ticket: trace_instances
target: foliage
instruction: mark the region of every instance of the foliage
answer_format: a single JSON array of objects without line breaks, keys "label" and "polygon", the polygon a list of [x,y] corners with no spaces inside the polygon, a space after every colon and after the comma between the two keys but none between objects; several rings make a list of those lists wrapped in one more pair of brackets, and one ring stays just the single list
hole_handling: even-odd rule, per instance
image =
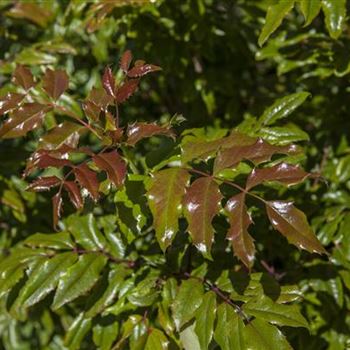
[{"label": "foliage", "polygon": [[[3,1],[0,5],[3,43],[1,66],[0,112],[1,164],[0,308],[1,349],[20,349],[344,349],[349,343],[349,294],[350,284],[349,245],[350,169],[346,79],[350,60],[347,50],[346,2],[322,0],[265,1],[187,0],[180,3],[147,0],[111,2],[44,1],[22,2]],[[145,57],[151,64],[136,58]]]}]

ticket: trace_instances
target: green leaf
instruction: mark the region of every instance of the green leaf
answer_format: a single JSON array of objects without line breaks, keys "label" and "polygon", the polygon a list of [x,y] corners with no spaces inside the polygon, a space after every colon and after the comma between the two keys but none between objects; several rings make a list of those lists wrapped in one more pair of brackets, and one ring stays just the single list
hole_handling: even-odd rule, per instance
[{"label": "green leaf", "polygon": [[346,15],[346,0],[322,0],[322,9],[325,15],[325,21],[327,29],[330,35],[333,39],[337,39],[340,35],[342,31]]},{"label": "green leaf", "polygon": [[185,193],[185,189],[190,177],[189,173],[185,170],[177,168],[165,169],[154,174],[151,186],[147,194],[148,201],[154,220],[153,224],[156,232],[157,239],[163,251],[170,245],[178,230],[178,220],[182,210],[182,200]]},{"label": "green leaf", "polygon": [[93,317],[100,313],[109,306],[110,306],[116,297],[128,273],[128,270],[122,265],[118,265],[112,270],[111,270],[108,276],[108,285],[101,296],[91,307],[86,313],[86,317]]},{"label": "green leaf", "polygon": [[109,324],[98,324],[93,327],[93,341],[96,346],[101,350],[110,350],[114,342],[118,335],[119,331],[119,322],[115,321]]},{"label": "green leaf", "polygon": [[270,125],[274,123],[278,120],[286,117],[290,114],[304,102],[310,94],[309,92],[299,92],[288,95],[276,100],[273,104],[266,109],[263,114],[258,120],[259,125]]},{"label": "green leaf", "polygon": [[187,322],[193,318],[196,310],[198,309],[202,302],[203,294],[203,287],[202,283],[194,279],[189,279],[184,281],[183,281],[176,296],[172,305],[172,309],[173,317],[175,324],[178,330]]},{"label": "green leaf", "polygon": [[280,330],[274,326],[258,318],[256,318],[246,325],[244,329],[245,349],[254,350],[293,350],[292,348]]},{"label": "green leaf", "polygon": [[211,291],[204,295],[202,303],[195,313],[195,331],[197,335],[202,349],[207,349],[209,344],[212,339],[214,331],[214,323],[216,316],[216,294]]},{"label": "green leaf", "polygon": [[249,315],[251,315],[280,326],[301,327],[308,328],[308,324],[304,317],[301,315],[297,305],[284,305],[275,303],[269,298],[265,296],[259,296],[254,298],[243,305],[243,311]]},{"label": "green leaf", "polygon": [[168,349],[169,340],[168,342],[168,340],[162,331],[154,328],[149,329],[150,334],[148,336],[146,344],[144,350],[164,350]]},{"label": "green leaf", "polygon": [[197,336],[194,330],[195,325],[193,324],[191,325],[180,332],[180,339],[184,350],[202,350]]},{"label": "green leaf", "polygon": [[91,327],[92,322],[91,319],[85,318],[85,316],[83,312],[78,315],[78,316],[73,322],[70,326],[65,336],[64,343],[65,346],[70,350],[76,350],[81,349],[81,343],[85,336],[89,331]]},{"label": "green leaf", "polygon": [[269,6],[266,16],[265,23],[260,34],[258,41],[259,45],[262,46],[273,32],[280,26],[285,16],[291,11],[294,6],[295,0],[284,0],[276,3],[276,4]]},{"label": "green leaf", "polygon": [[300,0],[300,8],[303,15],[305,19],[305,23],[304,26],[305,26],[309,25],[318,14],[320,12],[321,6],[321,1],[319,0]]},{"label": "green leaf", "polygon": [[300,129],[300,128],[293,124],[288,124],[281,127],[261,127],[257,133],[258,137],[259,136],[270,143],[275,144],[284,145],[299,141],[309,141],[309,135]]},{"label": "green leaf", "polygon": [[37,303],[52,291],[55,289],[61,277],[71,265],[73,265],[77,259],[77,255],[71,252],[59,254],[41,264],[36,265],[32,272],[28,275],[28,280],[20,292],[13,306],[14,309],[18,307],[27,308]]},{"label": "green leaf", "polygon": [[222,303],[217,310],[217,323],[214,335],[214,339],[219,345],[222,350],[245,350],[246,348],[244,342],[243,334],[244,324],[242,320],[232,307],[226,303]]},{"label": "green leaf", "polygon": [[65,304],[88,292],[94,285],[98,279],[101,271],[105,265],[107,260],[103,255],[92,253],[80,255],[78,262],[71,266],[61,278],[59,282],[52,306],[52,310],[56,310]]},{"label": "green leaf", "polygon": [[50,248],[59,250],[62,249],[74,249],[75,247],[70,235],[68,232],[60,232],[58,233],[45,233],[47,234],[38,233],[28,237],[23,243],[29,246],[34,247]]},{"label": "green leaf", "polygon": [[83,248],[87,249],[104,250],[106,246],[106,242],[105,238],[101,232],[98,228],[97,223],[92,213],[85,216],[72,215],[66,219],[67,224],[67,228],[69,232],[73,235],[77,243],[81,245]]},{"label": "green leaf", "polygon": [[210,251],[213,240],[214,232],[212,221],[214,216],[218,214],[222,197],[218,184],[209,177],[202,177],[193,182],[187,191],[184,200],[185,216],[188,222],[188,230],[197,249],[206,256],[210,256]]}]

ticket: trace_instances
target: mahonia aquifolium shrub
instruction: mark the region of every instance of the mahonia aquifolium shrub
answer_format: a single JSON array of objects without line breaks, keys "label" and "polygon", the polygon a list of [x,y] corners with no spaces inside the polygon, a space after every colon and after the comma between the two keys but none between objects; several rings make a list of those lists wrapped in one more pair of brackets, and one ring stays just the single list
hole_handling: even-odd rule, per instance
[{"label": "mahonia aquifolium shrub", "polygon": [[[69,79],[65,71],[47,69],[41,79],[33,76],[29,68],[18,64],[13,75],[13,81],[19,88],[19,92],[8,93],[1,101],[1,112],[4,116],[0,136],[5,139],[22,137],[42,125],[49,112],[57,113],[63,120],[41,136],[37,148],[28,159],[23,175],[31,180],[28,191],[52,191],[53,225],[57,228],[62,212],[64,191],[78,212],[83,210],[85,200],[99,201],[102,192],[114,191],[117,197],[127,192],[127,180],[137,176],[128,165],[128,155],[143,139],[161,135],[174,139],[175,158],[158,165],[155,171],[138,175],[146,188],[147,203],[153,218],[152,224],[157,242],[166,255],[179,234],[179,219],[184,218],[187,223],[186,231],[192,243],[207,260],[213,260],[211,250],[215,238],[214,217],[225,216],[229,226],[226,235],[234,254],[248,270],[253,267],[255,255],[255,243],[248,230],[253,221],[246,203],[248,197],[262,204],[273,227],[298,248],[321,254],[326,252],[309,226],[306,216],[291,201],[265,198],[253,192],[256,187],[272,181],[288,186],[300,183],[313,175],[294,164],[289,164],[286,157],[296,155],[301,150],[294,144],[274,145],[259,137],[232,130],[225,136],[205,142],[192,131],[185,131],[178,142],[171,124],[162,125],[138,122],[125,126],[118,108],[136,92],[141,78],[161,68],[137,59],[132,66],[132,54],[127,50],[120,59],[119,67],[123,77],[117,81],[111,67],[106,68],[102,77],[102,89],[94,88],[82,104],[82,113],[76,113],[60,105],[60,99],[69,86]],[[182,337],[188,330],[184,326],[194,317],[196,321],[193,329],[202,348],[207,348],[213,337],[221,347],[229,349],[231,341],[250,342],[254,332],[261,332],[262,336],[272,335],[278,339],[276,343],[284,347],[290,346],[277,328],[268,322],[283,326],[307,327],[307,323],[295,305],[283,305],[295,298],[275,302],[267,297],[249,297],[237,303],[226,291],[199,274],[164,271],[142,257],[125,257],[127,249],[120,250],[120,237],[113,235],[113,222],[105,223],[103,233],[99,228],[94,215],[76,215],[67,218],[61,232],[46,235],[39,233],[29,237],[0,264],[3,281],[0,294],[5,296],[21,279],[26,278],[10,308],[10,312],[24,319],[28,309],[55,291],[51,307],[54,312],[71,303],[94,287],[102,274],[108,273],[106,288],[101,295],[91,296],[86,308],[73,323],[68,333],[81,332],[81,337],[90,330],[94,318],[105,312],[117,315],[122,312],[114,302],[117,295],[126,308],[146,308],[143,316],[136,314],[124,320],[135,327],[142,327],[148,336],[146,344],[166,344],[170,341],[164,332]],[[300,92],[283,98],[267,109],[256,124],[269,125],[286,113],[290,113],[307,98],[308,93]],[[158,322],[174,322],[174,326],[159,329],[149,324],[147,319],[148,307],[154,308],[157,302],[163,303],[165,315],[161,314]],[[225,178],[225,171],[235,168],[243,162],[247,162],[253,166],[247,173],[244,186]],[[136,275],[147,273],[131,294],[126,293],[124,302],[122,284],[136,282]],[[223,330],[227,322],[233,324],[242,336],[241,340],[231,339],[231,334]],[[89,133],[99,141],[93,147],[79,143]],[[129,335],[125,329],[116,346],[125,342]],[[43,176],[47,168],[55,168],[57,175]],[[177,281],[182,282],[175,296],[171,296],[176,288]],[[210,169],[203,169],[203,164],[211,162]],[[216,314],[217,322],[214,333]]]}]

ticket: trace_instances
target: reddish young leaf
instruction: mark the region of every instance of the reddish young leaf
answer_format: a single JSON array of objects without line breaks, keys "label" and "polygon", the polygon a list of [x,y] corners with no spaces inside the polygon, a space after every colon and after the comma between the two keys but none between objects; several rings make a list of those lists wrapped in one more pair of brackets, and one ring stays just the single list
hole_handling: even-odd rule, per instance
[{"label": "reddish young leaf", "polygon": [[164,135],[175,139],[175,134],[172,129],[168,126],[161,126],[156,124],[150,123],[151,124],[143,123],[134,123],[136,124],[129,125],[127,131],[127,144],[133,146],[142,139],[151,137],[157,135]]},{"label": "reddish young leaf", "polygon": [[26,135],[30,131],[37,127],[41,124],[46,113],[51,107],[34,102],[35,103],[27,103],[12,112],[8,118],[4,123],[0,129],[0,137],[5,138],[14,138]]},{"label": "reddish young leaf", "polygon": [[68,194],[71,201],[75,208],[79,210],[80,209],[83,207],[83,198],[82,198],[80,190],[77,184],[73,181],[65,181],[64,183],[64,187]]},{"label": "reddish young leaf", "polygon": [[219,190],[219,187],[213,179],[209,177],[201,177],[203,178],[196,179],[187,190],[184,200],[184,210],[185,216],[188,222],[188,230],[197,249],[206,255],[210,254],[211,245],[214,239],[214,230],[212,225],[212,221],[215,215],[219,214],[220,203],[222,196]]},{"label": "reddish young leaf", "polygon": [[43,88],[48,95],[55,100],[56,100],[65,92],[68,87],[69,83],[69,79],[67,74],[65,71],[61,70],[54,71],[50,69],[47,69],[44,76],[42,81],[43,83]]},{"label": "reddish young leaf", "polygon": [[53,224],[54,228],[56,228],[62,211],[62,198],[60,190],[57,194],[52,197],[53,215]]},{"label": "reddish young leaf", "polygon": [[284,201],[268,201],[266,204],[267,213],[273,227],[286,237],[290,243],[295,245],[299,248],[304,249],[310,252],[320,253],[327,253],[318,240],[308,223],[305,214],[294,206],[292,202]]},{"label": "reddish young leaf", "polygon": [[181,206],[186,186],[190,177],[189,173],[185,170],[178,168],[171,168],[169,169],[161,170],[153,175],[152,184],[147,194],[148,202],[154,219],[153,223],[156,233],[157,239],[163,251],[170,245],[178,230],[178,220],[182,210]]},{"label": "reddish young leaf", "polygon": [[227,234],[227,238],[231,241],[234,253],[249,269],[253,266],[255,251],[254,240],[249,234],[247,230],[250,225],[252,221],[246,207],[245,202],[245,194],[243,192],[230,198],[226,205],[225,209],[229,216],[230,228]]},{"label": "reddish young leaf", "polygon": [[48,167],[54,167],[59,168],[65,166],[72,166],[72,164],[69,160],[57,158],[52,156],[47,153],[38,153],[34,155],[34,156],[29,162],[27,168],[33,169],[36,168],[40,169],[44,169]]},{"label": "reddish young leaf", "polygon": [[28,191],[34,191],[36,192],[47,191],[56,186],[60,185],[62,181],[61,179],[55,176],[49,176],[47,177],[40,177],[31,183],[27,188]]},{"label": "reddish young leaf", "polygon": [[113,97],[107,94],[105,90],[101,88],[100,89],[94,88],[93,88],[89,94],[88,102],[89,101],[90,101],[94,103],[96,105],[100,107],[105,110],[107,107],[109,105],[113,103]]},{"label": "reddish young leaf", "polygon": [[134,94],[138,87],[139,81],[138,79],[132,79],[127,81],[121,86],[121,87],[117,89],[115,98],[117,102],[118,103],[122,103],[125,101]]},{"label": "reddish young leaf", "polygon": [[0,99],[0,115],[4,114],[19,106],[20,102],[22,101],[25,96],[21,94],[13,93],[7,93],[5,96]]},{"label": "reddish young leaf", "polygon": [[64,121],[64,122],[60,124],[52,129],[40,139],[39,146],[44,149],[51,150],[57,149],[65,145],[73,148],[77,147],[79,141],[80,135],[79,133],[83,127],[79,124],[68,121]]},{"label": "reddish young leaf", "polygon": [[8,15],[15,18],[25,18],[42,27],[46,27],[52,16],[51,12],[35,3],[36,2],[19,1],[8,11]]},{"label": "reddish young leaf", "polygon": [[30,69],[21,65],[17,65],[13,75],[13,80],[16,84],[21,86],[26,90],[28,90],[35,85],[34,79]]},{"label": "reddish young leaf", "polygon": [[158,71],[162,70],[161,67],[154,65],[150,64],[136,65],[136,63],[135,62],[135,66],[127,72],[128,77],[132,78],[136,78],[141,77],[152,72]]},{"label": "reddish young leaf", "polygon": [[103,87],[108,95],[115,97],[115,90],[116,86],[115,83],[115,79],[113,75],[112,71],[110,67],[106,67],[102,78],[102,83]]},{"label": "reddish young leaf", "polygon": [[97,174],[93,171],[84,163],[83,163],[78,166],[74,168],[74,172],[76,179],[79,183],[81,187],[86,189],[94,200],[98,200],[99,196],[99,183],[98,181]]},{"label": "reddish young leaf", "polygon": [[295,145],[283,146],[274,146],[259,138],[255,143],[250,145],[236,146],[236,145],[232,147],[223,149],[219,152],[214,164],[214,173],[217,173],[224,169],[234,167],[239,164],[242,160],[249,160],[255,164],[259,164],[263,162],[267,161],[271,159],[272,155],[277,154],[288,154],[297,152],[297,148]]},{"label": "reddish young leaf", "polygon": [[95,104],[94,102],[87,100],[86,102],[82,103],[82,107],[87,117],[90,121],[95,122],[99,120],[99,118],[101,111],[101,107]]},{"label": "reddish young leaf", "polygon": [[292,165],[285,163],[281,163],[271,167],[258,169],[254,169],[249,176],[247,180],[246,187],[248,190],[257,185],[262,183],[266,181],[277,181],[288,186],[296,184],[301,182],[305,180],[311,174],[306,172],[297,165]]},{"label": "reddish young leaf", "polygon": [[111,182],[113,182],[117,187],[121,186],[124,182],[126,174],[127,167],[125,161],[121,157],[115,149],[114,151],[98,154],[93,156],[93,160],[97,167],[102,170],[106,172]]},{"label": "reddish young leaf", "polygon": [[124,52],[120,60],[120,68],[124,73],[128,73],[127,72],[130,66],[130,64],[132,60],[132,54],[130,50],[128,50]]}]

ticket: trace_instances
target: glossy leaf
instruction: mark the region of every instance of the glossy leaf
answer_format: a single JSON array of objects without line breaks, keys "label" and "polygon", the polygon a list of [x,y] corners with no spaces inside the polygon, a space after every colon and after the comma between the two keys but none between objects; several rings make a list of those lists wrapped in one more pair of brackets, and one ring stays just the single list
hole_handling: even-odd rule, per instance
[{"label": "glossy leaf", "polygon": [[144,349],[147,350],[167,350],[168,348],[169,341],[168,340],[162,331],[154,328],[150,328],[149,333],[146,344]]},{"label": "glossy leaf", "polygon": [[269,201],[265,203],[268,216],[274,228],[287,238],[289,242],[295,245],[299,248],[304,249],[310,252],[320,253],[326,253],[325,249],[322,246],[313,232],[307,221],[305,214],[294,206],[292,202],[284,201]]},{"label": "glossy leaf", "polygon": [[252,267],[254,260],[255,251],[254,240],[249,234],[247,230],[252,221],[246,207],[245,202],[245,195],[243,192],[229,199],[227,203],[225,208],[227,213],[229,217],[230,227],[227,233],[227,238],[231,241],[234,253],[248,268]]},{"label": "glossy leaf", "polygon": [[328,31],[330,35],[333,39],[337,39],[340,35],[342,31],[346,15],[346,0],[339,0],[335,1],[331,0],[321,0],[322,4],[322,9],[325,15],[325,21]]},{"label": "glossy leaf", "polygon": [[97,174],[88,167],[87,164],[83,163],[78,166],[74,167],[74,169],[73,169],[76,179],[82,188],[86,189],[95,201],[99,199],[99,182],[97,176]]},{"label": "glossy leaf", "polygon": [[274,326],[262,320],[263,319],[256,318],[247,324],[244,329],[245,349],[256,350],[292,350],[292,348],[280,330]]},{"label": "glossy leaf", "polygon": [[154,219],[153,223],[158,241],[163,251],[170,245],[178,230],[178,220],[182,210],[182,200],[185,193],[185,188],[189,180],[189,173],[185,170],[177,168],[172,168],[156,172],[152,179],[152,184],[147,194],[148,202]]},{"label": "glossy leaf", "polygon": [[0,102],[0,115],[4,114],[18,107],[20,103],[24,98],[24,95],[16,93],[8,93],[3,97],[1,97]]},{"label": "glossy leaf", "polygon": [[59,254],[41,264],[37,265],[30,275],[28,280],[22,289],[17,298],[13,307],[17,306],[26,308],[36,304],[52,291],[55,289],[61,276],[63,275],[70,266],[74,264],[77,259],[77,254],[69,252],[60,254]]},{"label": "glossy leaf", "polygon": [[319,0],[301,0],[300,3],[300,7],[303,15],[305,19],[305,23],[304,26],[306,26],[310,24],[313,20],[319,13],[321,8],[321,1]]},{"label": "glossy leaf", "polygon": [[96,220],[91,212],[90,214],[83,216],[73,215],[67,218],[67,227],[68,231],[72,234],[76,242],[84,248],[91,250],[104,250],[106,245],[106,241],[104,237],[98,227]]},{"label": "glossy leaf", "polygon": [[193,318],[196,310],[198,309],[202,302],[203,294],[203,288],[202,283],[194,279],[189,279],[182,282],[180,286],[177,294],[172,305],[172,312],[174,321],[176,326],[179,331],[182,326]]},{"label": "glossy leaf", "polygon": [[152,64],[145,64],[137,66],[135,63],[135,66],[127,72],[128,77],[132,78],[136,78],[141,77],[153,72],[160,71],[161,69],[160,67]]},{"label": "glossy leaf", "polygon": [[242,320],[232,307],[226,303],[221,303],[217,310],[217,324],[215,329],[214,338],[219,345],[222,350],[244,350],[247,348],[245,346],[243,330],[245,326]]},{"label": "glossy leaf", "polygon": [[103,87],[108,95],[115,97],[115,91],[116,85],[114,76],[112,71],[110,67],[106,67],[102,78],[102,83]]},{"label": "glossy leaf", "polygon": [[22,87],[26,90],[28,90],[35,85],[34,79],[32,74],[29,68],[26,67],[18,64],[13,74],[13,80],[16,84],[21,86]]},{"label": "glossy leaf", "polygon": [[63,186],[68,193],[70,199],[72,203],[76,209],[81,209],[83,206],[84,205],[80,190],[77,184],[73,181],[65,181]]},{"label": "glossy leaf", "polygon": [[81,347],[81,343],[85,336],[89,331],[91,327],[92,324],[91,319],[85,317],[84,313],[82,311],[78,316],[72,323],[69,328],[65,336],[64,343],[65,346],[70,350],[79,350]]},{"label": "glossy leaf", "polygon": [[184,210],[185,216],[188,222],[188,230],[197,249],[204,254],[210,254],[210,250],[214,237],[214,230],[212,225],[212,221],[215,215],[219,214],[220,204],[222,197],[217,184],[211,177],[203,177],[194,181],[188,189],[184,198]]},{"label": "glossy leaf", "polygon": [[138,87],[139,81],[138,79],[132,79],[127,81],[126,80],[123,85],[118,88],[115,95],[115,100],[116,98],[117,103],[123,103],[135,93]]},{"label": "glossy leaf", "polygon": [[304,181],[304,180],[311,175],[296,165],[292,165],[285,163],[281,163],[274,166],[265,168],[255,168],[249,176],[247,180],[246,187],[248,190],[266,181],[276,181],[288,186],[300,183]]},{"label": "glossy leaf", "polygon": [[299,92],[289,95],[288,95],[276,100],[273,104],[266,109],[263,114],[258,121],[260,125],[270,125],[274,123],[278,120],[286,117],[290,114],[304,102],[311,94],[307,92]]},{"label": "glossy leaf", "polygon": [[247,302],[243,307],[243,311],[248,314],[280,326],[301,327],[308,328],[308,324],[304,317],[300,313],[299,308],[295,305],[283,305],[275,303],[269,298],[265,296],[260,296]]},{"label": "glossy leaf", "polygon": [[24,242],[27,245],[31,247],[37,247],[57,249],[57,250],[64,249],[72,249],[75,247],[73,242],[68,232],[60,232],[58,233],[49,233],[44,234],[40,233],[37,233],[28,237]]},{"label": "glossy leaf", "polygon": [[119,323],[115,321],[110,324],[98,324],[94,326],[93,331],[93,340],[95,345],[101,350],[110,350],[118,335],[119,329]]},{"label": "glossy leaf", "polygon": [[48,95],[55,100],[59,99],[59,98],[67,89],[69,84],[69,80],[68,76],[66,72],[62,70],[58,70],[54,71],[50,69],[47,69],[43,78],[42,82],[43,84],[43,88]]},{"label": "glossy leaf", "polygon": [[73,148],[77,147],[79,140],[80,135],[79,132],[82,128],[82,126],[76,123],[65,121],[61,124],[60,124],[51,130],[41,138],[39,143],[40,147],[44,149],[49,150],[57,149],[65,145],[69,146]]},{"label": "glossy leaf", "polygon": [[52,306],[53,310],[57,310],[65,304],[88,292],[98,280],[100,273],[106,263],[106,259],[103,255],[95,253],[91,253],[87,254],[80,255],[78,262],[71,266],[61,278],[59,282]]},{"label": "glossy leaf", "polygon": [[297,148],[295,145],[283,146],[278,146],[272,145],[263,140],[264,139],[259,138],[254,144],[245,146],[235,146],[221,150],[215,160],[214,165],[214,173],[218,173],[223,170],[228,168],[232,168],[238,165],[238,163],[244,160],[248,160],[257,165],[264,162],[270,160],[273,155],[278,154],[292,154],[297,152]]},{"label": "glossy leaf", "polygon": [[115,186],[120,187],[124,182],[126,175],[127,170],[126,165],[124,161],[116,150],[108,152],[102,153],[93,156],[93,160],[96,165],[99,169],[104,170],[107,174],[111,182],[115,184]]},{"label": "glossy leaf", "polygon": [[291,11],[294,6],[295,0],[285,0],[269,6],[267,12],[264,26],[263,27],[258,40],[259,45],[262,46],[270,36],[281,24],[285,16]]},{"label": "glossy leaf", "polygon": [[214,331],[214,322],[216,318],[216,294],[211,291],[204,295],[202,303],[195,313],[195,331],[198,337],[200,344],[201,348],[206,349],[208,348],[208,346],[212,339]]},{"label": "glossy leaf", "polygon": [[124,52],[120,60],[120,68],[125,74],[129,70],[130,64],[132,60],[132,54],[130,50],[128,50]]},{"label": "glossy leaf", "polygon": [[62,181],[61,179],[55,176],[50,176],[46,177],[40,177],[33,181],[27,188],[27,190],[36,192],[47,191],[54,187],[58,186]]},{"label": "glossy leaf", "polygon": [[44,105],[35,102],[33,103],[27,103],[11,113],[4,123],[0,129],[0,137],[5,138],[15,138],[20,137],[26,135],[30,131],[40,126],[46,113],[50,108]]},{"label": "glossy leaf", "polygon": [[168,126],[162,126],[155,124],[140,123],[136,123],[129,126],[127,132],[127,138],[128,136],[127,143],[132,146],[133,146],[142,139],[147,138],[158,135],[164,135],[173,138],[175,137],[173,130]]}]

